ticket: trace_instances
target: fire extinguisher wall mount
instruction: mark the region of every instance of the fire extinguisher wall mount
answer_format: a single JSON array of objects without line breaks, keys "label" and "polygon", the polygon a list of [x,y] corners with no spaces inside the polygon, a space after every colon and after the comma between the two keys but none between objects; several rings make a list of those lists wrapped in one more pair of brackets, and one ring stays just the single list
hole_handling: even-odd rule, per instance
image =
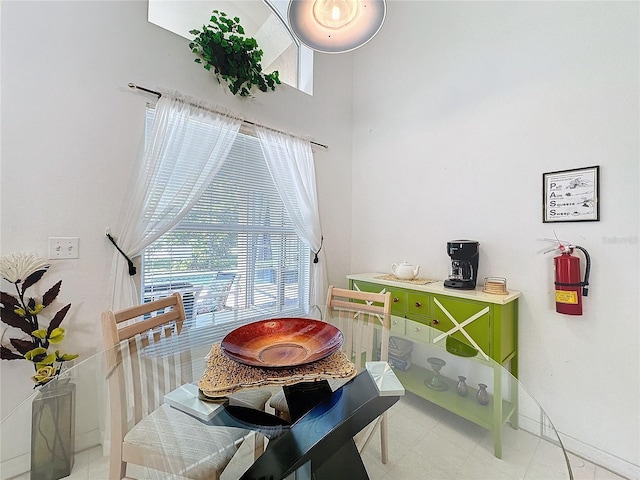
[{"label": "fire extinguisher wall mount", "polygon": [[[589,254],[583,247],[575,245],[569,245],[567,246],[560,244],[561,255],[554,257],[556,310],[559,313],[570,315],[582,315],[582,296],[587,296],[588,292],[590,269],[591,264]],[[576,256],[572,255],[574,248],[582,251],[585,257],[586,263],[584,280],[581,280],[580,271],[580,259]]]}]

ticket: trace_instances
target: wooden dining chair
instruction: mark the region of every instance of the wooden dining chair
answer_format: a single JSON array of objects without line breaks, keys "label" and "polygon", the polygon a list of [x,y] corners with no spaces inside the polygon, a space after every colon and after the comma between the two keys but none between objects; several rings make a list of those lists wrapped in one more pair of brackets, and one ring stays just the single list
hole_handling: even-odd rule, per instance
[{"label": "wooden dining chair", "polygon": [[[333,317],[332,323],[343,332],[344,340],[342,349],[353,362],[359,371],[364,370],[366,361],[388,361],[390,310],[391,312],[391,293],[378,293],[364,292],[338,288],[330,286],[328,290],[327,301],[327,310]],[[379,428],[381,441],[381,457],[382,463],[386,464],[388,460],[388,421],[386,412],[354,438],[360,452],[368,446],[375,433]],[[271,399],[269,404],[274,410],[276,415],[288,419],[289,417],[286,399],[283,392],[278,392]],[[329,382],[334,391],[345,382],[338,380]]]},{"label": "wooden dining chair", "polygon": [[[237,428],[207,426],[195,418],[164,403],[164,395],[180,386],[194,381],[191,356],[183,329],[185,313],[180,293],[175,294],[116,312],[106,310],[101,316],[108,378],[111,437],[109,479],[123,479],[127,474],[127,463],[167,472],[191,479],[204,478],[219,479],[221,473],[230,461],[249,431]],[[255,391],[240,400],[240,404],[263,409],[271,394],[266,391]],[[261,452],[256,444],[256,457]]]}]

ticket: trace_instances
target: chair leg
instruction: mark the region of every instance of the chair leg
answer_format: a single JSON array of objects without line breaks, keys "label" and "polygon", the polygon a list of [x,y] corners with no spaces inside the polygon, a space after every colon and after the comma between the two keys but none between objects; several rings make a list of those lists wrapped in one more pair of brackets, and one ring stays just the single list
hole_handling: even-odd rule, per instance
[{"label": "chair leg", "polygon": [[109,470],[110,474],[110,478],[117,479],[122,479],[127,478],[126,474],[127,468],[127,464],[124,462],[117,461],[111,461],[110,464]]},{"label": "chair leg", "polygon": [[122,460],[121,443],[111,446],[110,451],[109,468],[109,472],[110,478],[115,479],[121,479],[126,478],[127,468],[127,463]]},{"label": "chair leg", "polygon": [[376,432],[380,426],[382,420],[382,416],[377,418],[377,419],[364,429],[354,436],[354,440],[356,444],[359,453],[363,453],[371,441],[375,436]]},{"label": "chair leg", "polygon": [[383,412],[382,419],[380,425],[381,447],[381,451],[382,463],[385,464],[388,462],[388,433],[387,412]]}]

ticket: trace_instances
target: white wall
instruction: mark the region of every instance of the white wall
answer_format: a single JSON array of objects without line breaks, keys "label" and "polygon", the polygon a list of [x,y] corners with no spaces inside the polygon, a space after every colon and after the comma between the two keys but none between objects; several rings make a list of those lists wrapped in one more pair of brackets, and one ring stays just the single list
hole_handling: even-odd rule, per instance
[{"label": "white wall", "polygon": [[[59,279],[64,280],[59,302],[72,302],[72,310],[63,324],[69,331],[65,347],[86,357],[101,343],[100,312],[107,306],[105,293],[113,249],[105,237],[105,226],[115,227],[126,185],[143,133],[145,102],[154,98],[126,88],[129,81],[153,89],[160,87],[171,88],[246,115],[247,119],[298,134],[329,145],[329,151],[315,150],[319,196],[330,281],[337,282],[348,273],[350,254],[350,183],[352,58],[345,56],[317,56],[315,63],[315,85],[313,98],[286,85],[252,99],[235,98],[199,65],[194,62],[186,40],[147,22],[147,1],[57,2],[3,1],[2,6],[2,102],[1,255],[26,250],[46,257],[48,236],[78,236],[80,240],[80,259],[56,262],[40,283],[50,286]],[[24,361],[1,361],[1,419],[31,393],[30,366]],[[21,437],[8,429],[2,431],[2,459],[16,455],[29,439],[29,418],[25,418]],[[94,400],[92,391],[78,391],[79,408],[90,408]]]},{"label": "white wall", "polygon": [[[421,274],[442,280],[448,273],[447,240],[469,238],[480,241],[480,277],[504,276],[510,288],[522,291],[519,326],[520,380],[548,412],[567,447],[633,478],[640,478],[638,237],[639,135],[638,79],[639,31],[638,2],[389,2],[385,26],[374,40],[354,56],[354,92],[352,272],[389,271],[391,263],[404,260],[422,265]],[[601,222],[543,224],[542,219],[542,172],[601,165]],[[554,313],[552,256],[540,253],[550,244],[539,239],[555,235],[585,247],[592,256],[591,289],[580,318]]]},{"label": "white wall", "polygon": [[[519,343],[521,380],[547,410],[569,446],[615,469],[638,476],[639,335],[638,324],[638,3],[389,2],[387,20],[378,37],[352,55],[316,55],[313,98],[285,86],[250,100],[235,99],[194,63],[183,39],[146,22],[146,2],[2,2],[2,153],[0,254],[28,250],[45,256],[48,236],[80,236],[80,260],[58,261],[44,278],[51,283],[63,278],[61,301],[73,303],[67,346],[87,356],[99,341],[99,313],[105,306],[104,293],[112,250],[103,235],[106,225],[115,225],[127,178],[141,139],[146,96],[128,90],[126,83],[172,88],[245,114],[248,118],[329,144],[329,151],[316,151],[317,175],[330,282],[346,286],[346,273],[389,269],[390,263],[405,259],[422,265],[422,274],[442,279],[447,274],[446,240],[468,236],[481,242],[480,276],[507,276],[509,288],[522,290]],[[541,223],[541,173],[591,165],[601,165],[601,222],[546,224]],[[553,232],[587,248],[593,257],[592,286],[583,317],[573,318],[553,313],[551,257],[540,253]],[[1,361],[1,418],[31,392],[28,364]],[[3,430],[2,458],[28,440],[27,418],[23,437]],[[91,392],[78,392],[81,399],[90,398]],[[353,140],[353,185],[350,178]]]}]

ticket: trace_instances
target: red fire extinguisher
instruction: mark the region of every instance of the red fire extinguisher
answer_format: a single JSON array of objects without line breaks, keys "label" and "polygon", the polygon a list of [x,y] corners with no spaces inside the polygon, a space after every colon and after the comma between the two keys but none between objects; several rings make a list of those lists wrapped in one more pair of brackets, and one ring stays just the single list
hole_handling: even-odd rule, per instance
[{"label": "red fire extinguisher", "polygon": [[[560,244],[558,248],[561,252],[561,255],[554,257],[555,281],[555,290],[556,312],[569,315],[582,315],[582,296],[588,296],[588,291],[590,268],[590,257],[587,251],[583,247],[575,245],[564,245]],[[580,261],[579,257],[572,255],[574,249],[578,249],[583,252],[586,260],[585,274],[583,282],[581,281],[580,272]]]}]

